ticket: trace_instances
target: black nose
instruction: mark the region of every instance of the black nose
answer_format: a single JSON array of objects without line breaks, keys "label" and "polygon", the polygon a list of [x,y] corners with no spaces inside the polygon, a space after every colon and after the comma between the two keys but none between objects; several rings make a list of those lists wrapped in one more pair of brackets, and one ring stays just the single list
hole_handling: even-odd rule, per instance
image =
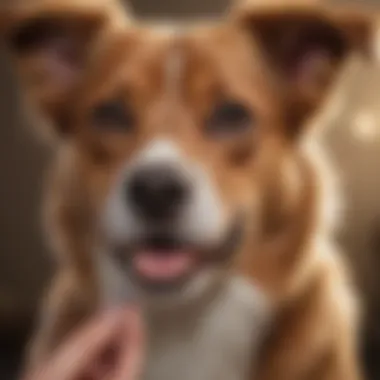
[{"label": "black nose", "polygon": [[137,170],[128,181],[126,189],[127,193],[127,199],[135,210],[144,218],[150,220],[165,220],[176,217],[186,201],[189,191],[189,187],[187,182],[182,173],[177,169],[171,166],[160,164],[152,164]]}]

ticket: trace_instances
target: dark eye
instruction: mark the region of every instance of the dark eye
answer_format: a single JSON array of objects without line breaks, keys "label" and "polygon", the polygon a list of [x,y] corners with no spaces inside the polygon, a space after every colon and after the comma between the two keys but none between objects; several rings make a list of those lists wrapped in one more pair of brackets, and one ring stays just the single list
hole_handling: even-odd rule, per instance
[{"label": "dark eye", "polygon": [[246,130],[251,126],[253,121],[252,116],[249,110],[243,105],[239,103],[235,102],[224,102],[217,105],[213,111],[211,115],[207,121],[207,128],[208,132],[216,136],[220,135],[221,136],[244,132]]},{"label": "dark eye", "polygon": [[134,118],[131,111],[123,100],[115,100],[114,101],[106,102],[99,105],[94,109],[91,117],[92,123],[95,127],[100,129],[115,130],[119,130],[126,131],[132,128],[134,124]]}]

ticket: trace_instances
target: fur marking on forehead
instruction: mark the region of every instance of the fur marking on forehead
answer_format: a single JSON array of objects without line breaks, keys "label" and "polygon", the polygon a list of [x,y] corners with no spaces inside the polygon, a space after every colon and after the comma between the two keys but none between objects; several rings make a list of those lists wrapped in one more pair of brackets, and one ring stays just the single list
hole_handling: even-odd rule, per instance
[{"label": "fur marking on forehead", "polygon": [[185,55],[183,49],[176,45],[172,47],[168,53],[164,67],[164,75],[166,86],[167,91],[169,94],[177,96],[179,89],[184,70],[185,59]]},{"label": "fur marking on forehead", "polygon": [[138,158],[139,162],[144,162],[144,164],[153,162],[166,161],[171,161],[175,162],[179,160],[182,156],[180,150],[175,143],[169,140],[163,139],[155,139],[149,143],[141,153]]}]

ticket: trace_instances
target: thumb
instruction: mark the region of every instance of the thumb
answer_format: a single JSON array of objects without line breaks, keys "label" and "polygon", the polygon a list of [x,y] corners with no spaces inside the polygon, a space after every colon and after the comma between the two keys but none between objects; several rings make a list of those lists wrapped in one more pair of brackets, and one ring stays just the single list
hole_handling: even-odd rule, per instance
[{"label": "thumb", "polygon": [[125,328],[123,329],[123,333],[119,360],[115,374],[110,380],[138,380],[141,374],[143,365],[145,350],[145,333],[141,313],[136,310],[130,310],[127,315],[125,322]]}]

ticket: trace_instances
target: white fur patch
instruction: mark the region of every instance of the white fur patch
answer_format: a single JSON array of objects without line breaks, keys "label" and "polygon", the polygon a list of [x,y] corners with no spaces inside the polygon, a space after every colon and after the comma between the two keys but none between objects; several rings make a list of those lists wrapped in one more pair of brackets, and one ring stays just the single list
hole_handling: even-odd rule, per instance
[{"label": "white fur patch", "polygon": [[[188,180],[190,188],[190,196],[184,208],[180,218],[176,221],[175,226],[178,235],[197,244],[211,245],[217,243],[225,234],[228,223],[227,216],[221,199],[210,177],[201,164],[192,161],[182,154],[181,150],[174,142],[164,139],[157,139],[145,147],[125,168],[120,174],[120,178],[116,182],[107,200],[103,218],[103,230],[107,238],[112,243],[126,243],[144,233],[144,226],[138,215],[135,215],[125,196],[125,188],[131,175],[141,167],[148,165],[169,165],[175,168]],[[160,224],[157,228],[163,228]]]},{"label": "white fur patch", "polygon": [[158,162],[168,162],[172,161],[174,162],[182,158],[181,152],[177,145],[171,141],[166,139],[158,139],[151,142],[138,156],[136,162],[138,164],[146,164]]},{"label": "white fur patch", "polygon": [[[269,304],[262,294],[251,284],[239,277],[234,276],[229,278],[225,277],[214,297],[206,300],[206,304],[202,301],[192,301],[190,309],[185,309],[179,304],[177,309],[171,307],[166,310],[161,307],[157,314],[151,303],[147,310],[146,319],[148,330],[148,351],[143,380],[240,380],[249,379],[250,372],[254,367],[260,345],[270,324],[271,312]],[[136,299],[135,290],[123,273],[107,256],[99,256],[99,272],[103,294],[103,302],[105,306],[119,305]]]},{"label": "white fur patch", "polygon": [[107,309],[134,302],[137,297],[137,291],[126,274],[107,251],[100,249],[98,249],[96,253],[96,267],[100,285],[101,295],[101,300],[100,304],[102,309]]},{"label": "white fur patch", "polygon": [[249,379],[251,372],[255,367],[258,351],[269,321],[269,308],[266,302],[254,287],[239,278],[232,278],[208,306],[200,309],[200,314],[195,313],[181,314],[179,318],[152,318],[148,319],[150,331],[147,367],[145,371],[144,380],[238,380]]}]

